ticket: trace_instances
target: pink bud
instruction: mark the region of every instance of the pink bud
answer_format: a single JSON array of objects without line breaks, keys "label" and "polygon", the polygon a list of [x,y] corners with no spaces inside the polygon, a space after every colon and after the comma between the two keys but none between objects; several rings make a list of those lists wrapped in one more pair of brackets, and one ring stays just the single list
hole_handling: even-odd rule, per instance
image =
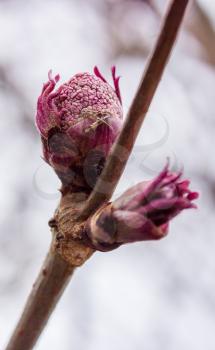
[{"label": "pink bud", "polygon": [[114,84],[114,89],[109,85],[99,71],[96,66],[94,70],[95,75],[84,73],[77,74],[66,83],[62,85],[55,91],[54,90],[60,78],[59,75],[52,77],[51,70],[49,73],[49,80],[43,87],[42,92],[38,100],[37,108],[36,123],[42,138],[44,159],[52,166],[65,186],[74,186],[92,188],[103,167],[106,158],[112,145],[120,132],[122,123],[122,113],[121,98],[119,88],[119,77],[115,77],[115,67],[112,68],[112,73]]},{"label": "pink bud", "polygon": [[97,211],[89,221],[87,233],[91,243],[96,249],[103,251],[111,250],[122,244],[138,241],[155,240],[162,238],[167,235],[170,220],[180,213],[183,209],[196,208],[192,201],[198,198],[198,193],[190,190],[188,180],[180,180],[182,173],[174,173],[170,172],[167,164],[162,172],[152,181],[142,182],[131,188],[120,197],[112,203],[106,205]]}]

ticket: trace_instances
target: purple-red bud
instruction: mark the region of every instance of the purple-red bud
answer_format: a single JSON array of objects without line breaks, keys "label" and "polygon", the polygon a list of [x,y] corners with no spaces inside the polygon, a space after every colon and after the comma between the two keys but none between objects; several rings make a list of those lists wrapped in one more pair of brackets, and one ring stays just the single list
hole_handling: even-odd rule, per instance
[{"label": "purple-red bud", "polygon": [[48,76],[49,80],[43,87],[42,92],[38,99],[36,121],[37,126],[41,135],[43,147],[43,155],[46,162],[52,166],[65,186],[92,188],[104,165],[104,163],[112,145],[120,132],[122,123],[122,113],[121,98],[119,88],[119,78],[115,74],[115,67],[112,68],[112,74],[114,85],[114,90],[106,81],[99,71],[95,66],[94,74],[84,73],[77,74],[66,83],[62,84],[55,92],[54,90],[60,78],[59,74],[53,78],[50,71]]},{"label": "purple-red bud", "polygon": [[198,193],[189,190],[189,180],[181,180],[182,172],[174,173],[170,172],[167,164],[162,172],[152,181],[141,182],[127,191],[120,197],[112,203],[106,205],[101,208],[90,218],[87,233],[88,237],[92,245],[97,249],[103,251],[111,250],[122,244],[139,241],[152,240],[157,240],[167,235],[170,220],[180,213],[182,210],[190,208],[197,208],[193,201],[198,198]]}]

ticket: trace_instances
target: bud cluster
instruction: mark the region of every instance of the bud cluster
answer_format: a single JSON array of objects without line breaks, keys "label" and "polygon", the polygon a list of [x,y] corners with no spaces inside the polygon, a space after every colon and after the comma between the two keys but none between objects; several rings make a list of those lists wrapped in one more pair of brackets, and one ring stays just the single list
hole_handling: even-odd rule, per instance
[{"label": "bud cluster", "polygon": [[62,84],[55,92],[54,90],[60,78],[59,74],[52,78],[51,70],[48,75],[49,79],[44,85],[41,94],[38,99],[36,121],[36,123],[41,135],[43,147],[43,156],[46,162],[53,167],[65,187],[80,188],[91,190],[103,168],[106,158],[109,153],[110,149],[121,129],[122,121],[122,113],[121,98],[119,88],[119,77],[116,77],[115,67],[112,68],[112,75],[114,84],[114,88],[111,87],[99,71],[97,67],[94,67],[94,74],[84,73],[77,74],[66,83]]}]

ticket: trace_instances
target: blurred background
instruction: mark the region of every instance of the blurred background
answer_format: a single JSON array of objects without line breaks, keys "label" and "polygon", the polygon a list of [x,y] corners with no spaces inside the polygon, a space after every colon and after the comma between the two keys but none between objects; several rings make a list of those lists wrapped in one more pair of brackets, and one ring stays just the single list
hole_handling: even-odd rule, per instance
[{"label": "blurred background", "polygon": [[[174,350],[214,350],[215,346],[215,259],[214,255],[215,239],[214,231],[215,223],[215,167],[213,149],[215,126],[215,2],[210,0],[192,1],[178,42],[160,85],[123,177],[120,182],[115,195],[119,194],[129,186],[146,179],[152,178],[163,166],[168,156],[171,160],[172,168],[184,168],[185,176],[192,179],[192,189],[200,191],[199,209],[185,212],[173,221],[168,238],[158,242],[139,243],[124,247],[109,253],[97,253],[75,274],[35,350],[57,349],[100,350]],[[162,16],[168,2],[163,0],[78,0],[28,0],[0,0],[0,143],[1,147],[0,204],[0,349],[4,348],[17,321],[48,248],[51,236],[47,224],[59,201],[59,182],[52,169],[43,162],[40,141],[34,122],[37,98],[40,94],[43,82],[47,81],[47,72],[51,67],[54,73],[60,73],[62,83],[78,72],[91,71],[96,64],[111,82],[110,67],[115,63],[120,76],[124,110],[126,114],[142,74],[147,58],[159,31]]]}]

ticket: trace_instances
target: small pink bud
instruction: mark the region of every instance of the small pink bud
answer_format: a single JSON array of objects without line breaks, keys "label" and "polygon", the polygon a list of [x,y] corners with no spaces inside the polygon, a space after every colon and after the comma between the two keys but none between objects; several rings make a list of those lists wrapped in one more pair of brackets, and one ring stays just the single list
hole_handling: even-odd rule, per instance
[{"label": "small pink bud", "polygon": [[122,113],[121,98],[119,88],[119,78],[115,74],[115,67],[112,68],[112,73],[114,85],[114,90],[106,81],[96,66],[94,70],[95,75],[84,73],[77,74],[66,83],[62,84],[55,92],[54,90],[60,78],[59,74],[53,78],[51,71],[48,73],[49,81],[44,84],[41,95],[38,99],[37,108],[36,123],[42,138],[43,150],[43,155],[46,162],[52,166],[65,186],[81,187],[92,188],[104,165],[105,160],[109,152],[121,129],[122,121]]},{"label": "small pink bud", "polygon": [[131,188],[120,197],[112,203],[106,205],[95,213],[89,221],[87,233],[91,243],[96,249],[103,251],[111,250],[122,244],[138,241],[153,240],[159,239],[167,235],[170,220],[180,213],[183,209],[196,208],[192,201],[198,198],[198,193],[190,190],[188,180],[180,181],[182,173],[174,173],[170,172],[167,165],[161,173],[152,181],[142,182]]}]

